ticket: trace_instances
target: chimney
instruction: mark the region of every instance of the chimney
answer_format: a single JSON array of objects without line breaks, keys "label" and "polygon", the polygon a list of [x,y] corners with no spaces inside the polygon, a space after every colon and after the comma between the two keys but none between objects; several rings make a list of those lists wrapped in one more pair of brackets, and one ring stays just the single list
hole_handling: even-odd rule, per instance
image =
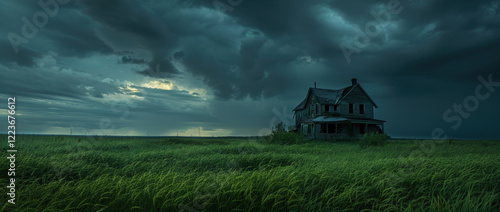
[{"label": "chimney", "polygon": [[357,83],[357,79],[356,78],[352,78],[351,80],[352,82],[352,86],[356,85]]},{"label": "chimney", "polygon": [[314,82],[314,88],[316,88],[316,82]]}]

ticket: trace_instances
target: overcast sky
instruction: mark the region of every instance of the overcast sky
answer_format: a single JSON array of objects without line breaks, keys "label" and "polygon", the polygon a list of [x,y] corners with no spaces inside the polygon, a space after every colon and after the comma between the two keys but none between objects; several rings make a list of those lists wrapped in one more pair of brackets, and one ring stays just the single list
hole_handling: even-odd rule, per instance
[{"label": "overcast sky", "polygon": [[[441,128],[449,137],[475,139],[499,139],[500,97],[500,1],[475,1],[393,0],[377,1],[291,0],[283,1],[229,0],[212,1],[178,0],[167,1],[95,0],[26,1],[6,0],[0,2],[0,97],[4,102],[0,114],[6,117],[7,97],[17,97],[17,133],[54,134],[147,135],[223,136],[228,135],[258,135],[267,132],[270,126],[281,121],[292,122],[292,109],[305,98],[308,89],[316,81],[318,87],[336,89],[347,87],[354,76],[379,106],[374,117],[386,121],[385,129],[392,137],[428,138],[435,128]],[[1,128],[7,130],[7,122],[1,122]]]}]

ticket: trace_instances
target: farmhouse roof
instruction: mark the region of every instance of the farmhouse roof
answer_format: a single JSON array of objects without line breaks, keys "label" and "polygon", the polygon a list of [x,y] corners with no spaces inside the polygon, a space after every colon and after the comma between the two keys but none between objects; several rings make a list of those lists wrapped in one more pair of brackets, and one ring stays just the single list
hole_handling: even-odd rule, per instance
[{"label": "farmhouse roof", "polygon": [[351,86],[345,88],[337,90],[329,89],[314,88],[310,87],[308,91],[308,93],[306,97],[294,110],[299,110],[304,108],[307,102],[307,101],[311,95],[316,97],[317,101],[321,104],[330,104],[334,105],[341,97],[341,96],[346,94],[347,93],[346,89],[347,91]]},{"label": "farmhouse roof", "polygon": [[341,117],[333,117],[325,116],[321,116],[316,118],[315,118],[311,121],[316,122],[336,122],[345,121],[349,120],[349,119]]},{"label": "farmhouse roof", "polygon": [[364,123],[368,122],[375,123],[382,123],[386,121],[376,119],[368,118],[364,118],[352,117],[348,118],[342,117],[320,116],[318,117],[309,119],[304,122],[326,123],[350,121],[353,123]]},{"label": "farmhouse roof", "polygon": [[368,98],[371,101],[375,108],[379,107],[375,104],[375,103],[361,86],[356,82],[355,84],[338,90],[330,89],[312,88],[311,86],[309,89],[306,97],[293,111],[304,109],[306,105],[308,100],[311,95],[316,97],[317,101],[321,104],[332,105],[338,105],[344,97],[348,95],[351,90],[355,87],[358,86],[362,91]]}]

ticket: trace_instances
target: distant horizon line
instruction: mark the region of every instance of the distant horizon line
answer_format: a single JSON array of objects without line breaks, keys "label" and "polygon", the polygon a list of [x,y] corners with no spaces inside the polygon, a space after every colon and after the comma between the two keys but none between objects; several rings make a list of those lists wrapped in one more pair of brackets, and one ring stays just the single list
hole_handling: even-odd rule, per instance
[{"label": "distant horizon line", "polygon": [[[137,135],[80,135],[74,134],[76,135],[62,134],[17,134],[15,135],[32,136],[58,136],[79,137],[138,137],[159,138],[163,138],[161,137],[169,138],[173,138],[177,137],[182,138],[239,138],[260,137],[264,137],[262,136],[157,136]],[[0,135],[4,135],[6,136],[9,134],[5,133],[0,133]]]},{"label": "distant horizon line", "polygon": [[[114,137],[118,138],[122,137],[139,138],[254,138],[265,137],[263,136],[256,136],[258,135],[248,136],[250,135],[245,136],[241,135],[241,136],[205,136],[151,136],[143,135],[145,136],[137,135],[79,135],[57,134],[18,134],[16,135],[31,136],[55,136],[78,137]],[[438,139],[422,138],[398,137],[391,137],[390,140],[480,140],[499,141],[500,139],[489,139],[469,138],[460,138]],[[6,136],[9,134],[5,133],[0,133],[0,135],[4,135]]]}]

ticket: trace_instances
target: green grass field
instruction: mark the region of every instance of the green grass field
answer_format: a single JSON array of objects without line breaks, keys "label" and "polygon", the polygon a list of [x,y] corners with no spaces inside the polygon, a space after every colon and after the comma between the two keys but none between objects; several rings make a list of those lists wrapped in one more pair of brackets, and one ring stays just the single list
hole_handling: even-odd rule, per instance
[{"label": "green grass field", "polygon": [[[466,141],[440,142],[423,146],[413,141],[392,141],[385,146],[361,148],[354,142],[307,141],[303,144],[289,145],[262,144],[254,139],[105,138],[97,139],[76,137],[18,136],[16,160],[16,205],[7,203],[9,161],[4,158],[0,163],[2,203],[0,211],[329,211],[500,211],[500,141]],[[6,155],[7,146],[0,150]]]}]

